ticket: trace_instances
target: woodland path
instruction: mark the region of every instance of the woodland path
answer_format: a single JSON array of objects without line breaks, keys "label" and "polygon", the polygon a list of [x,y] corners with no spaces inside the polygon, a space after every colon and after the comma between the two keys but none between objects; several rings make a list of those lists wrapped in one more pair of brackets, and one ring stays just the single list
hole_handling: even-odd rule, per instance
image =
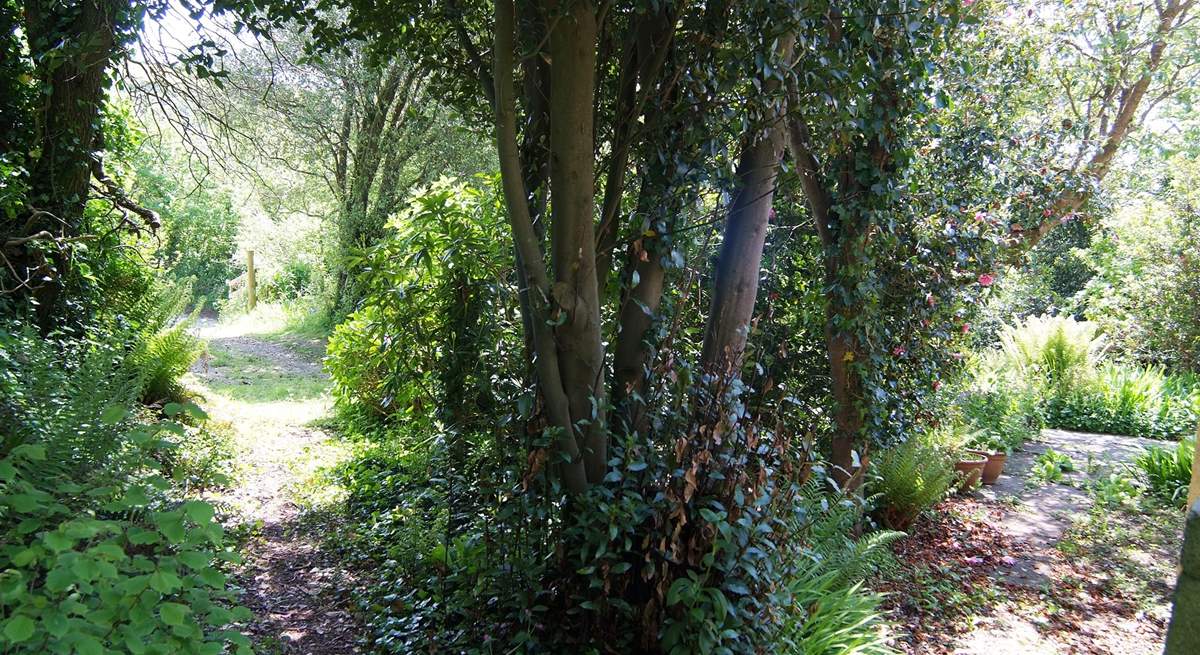
[{"label": "woodland path", "polygon": [[222,325],[201,317],[194,331],[207,342],[207,352],[192,368],[189,382],[203,397],[203,405],[215,423],[227,423],[236,443],[240,470],[233,472],[234,486],[212,498],[224,510],[226,528],[241,540],[242,564],[236,575],[242,603],[256,615],[250,628],[257,652],[284,655],[344,655],[361,652],[356,642],[360,631],[353,615],[350,593],[354,579],[320,543],[321,530],[313,529],[301,497],[312,490],[312,479],[319,468],[337,457],[339,449],[328,433],[312,425],[329,412],[328,380],[319,364],[324,345],[316,341],[250,333],[243,327]]},{"label": "woodland path", "polygon": [[[975,494],[989,510],[983,520],[1011,539],[1014,558],[991,574],[1004,599],[951,651],[957,655],[1047,655],[1070,654],[1158,655],[1162,650],[1182,531],[1182,512],[1176,517],[1168,510],[1156,516],[1145,516],[1140,508],[1097,507],[1088,487],[1121,472],[1148,447],[1173,444],[1133,437],[1091,434],[1049,429],[1008,459],[1004,476],[993,486],[983,488]],[[1039,482],[1031,476],[1038,456],[1050,449],[1070,457],[1075,469],[1058,482]]]}]

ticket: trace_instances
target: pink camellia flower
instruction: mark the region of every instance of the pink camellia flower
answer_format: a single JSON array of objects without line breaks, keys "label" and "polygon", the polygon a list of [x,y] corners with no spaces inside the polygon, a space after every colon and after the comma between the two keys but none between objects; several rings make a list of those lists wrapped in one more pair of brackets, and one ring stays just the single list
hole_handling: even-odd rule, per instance
[{"label": "pink camellia flower", "polygon": [[965,322],[962,326],[961,330],[964,334],[968,333],[970,329],[970,325],[966,323]]},{"label": "pink camellia flower", "polygon": [[1053,214],[1052,213],[1051,209],[1047,208],[1048,209],[1045,209],[1043,213],[1044,217],[1049,217]]},{"label": "pink camellia flower", "polygon": [[962,5],[964,6],[962,7],[967,7],[971,6],[974,2],[976,0],[963,0]]},{"label": "pink camellia flower", "polygon": [[932,385],[933,391],[937,391],[941,389],[943,385],[941,381],[939,380],[935,380]]},{"label": "pink camellia flower", "polygon": [[974,216],[975,220],[981,222],[985,221],[987,218],[987,213],[982,211],[977,211]]},{"label": "pink camellia flower", "polygon": [[981,286],[986,287],[991,286],[994,281],[994,276],[988,273],[984,273],[979,276],[978,281]]},{"label": "pink camellia flower", "polygon": [[897,357],[903,356],[906,352],[905,348],[901,346],[897,346],[893,349],[892,354]]}]

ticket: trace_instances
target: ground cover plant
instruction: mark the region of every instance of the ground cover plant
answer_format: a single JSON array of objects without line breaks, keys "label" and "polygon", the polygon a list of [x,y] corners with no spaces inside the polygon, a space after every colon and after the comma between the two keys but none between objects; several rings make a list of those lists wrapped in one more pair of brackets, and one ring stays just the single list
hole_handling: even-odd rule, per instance
[{"label": "ground cover plant", "polygon": [[[1163,512],[1188,494],[1200,408],[1194,301],[1200,19],[1196,0],[897,0],[708,2],[244,0],[155,2],[2,0],[0,21],[0,383],[0,638],[8,651],[175,652],[720,653],[979,652],[979,644],[1020,635],[1056,651],[1089,641],[1126,655],[1163,639],[1163,594],[1137,592],[1145,613],[1118,598],[1132,583],[1103,581],[1103,561],[1151,556],[1099,543],[1105,524],[1120,528],[1137,508]],[[1093,636],[1133,631],[1147,637],[1118,644]]]}]

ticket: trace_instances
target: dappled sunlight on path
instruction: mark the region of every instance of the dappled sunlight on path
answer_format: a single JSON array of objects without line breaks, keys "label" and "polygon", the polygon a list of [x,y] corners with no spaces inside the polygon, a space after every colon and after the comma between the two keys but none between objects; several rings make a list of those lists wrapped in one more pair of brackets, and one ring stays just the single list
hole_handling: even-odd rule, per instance
[{"label": "dappled sunlight on path", "polygon": [[251,335],[214,321],[201,321],[197,333],[208,340],[207,354],[194,366],[188,378],[189,385],[204,397],[204,405],[213,420],[232,425],[243,469],[236,486],[214,499],[229,509],[229,528],[246,536],[241,550],[245,560],[237,578],[243,589],[242,602],[257,616],[252,628],[260,652],[335,655],[357,653],[358,628],[351,611],[350,590],[354,580],[323,547],[301,499],[308,495],[320,470],[346,457],[346,449],[313,423],[329,415],[328,380],[311,348],[282,339]]},{"label": "dappled sunlight on path", "polygon": [[[1174,529],[1136,511],[1096,508],[1087,487],[1125,469],[1126,465],[1157,441],[1129,437],[1044,430],[1039,439],[1012,456],[999,483],[976,492],[979,498],[1005,510],[986,520],[1020,546],[1011,566],[998,568],[993,575],[997,587],[1004,590],[1001,601],[949,650],[956,655],[1056,655],[1060,653],[1139,655],[1156,655],[1162,651],[1173,574],[1178,551]],[[1058,482],[1038,482],[1030,475],[1038,455],[1051,449],[1069,457],[1077,468]]]}]

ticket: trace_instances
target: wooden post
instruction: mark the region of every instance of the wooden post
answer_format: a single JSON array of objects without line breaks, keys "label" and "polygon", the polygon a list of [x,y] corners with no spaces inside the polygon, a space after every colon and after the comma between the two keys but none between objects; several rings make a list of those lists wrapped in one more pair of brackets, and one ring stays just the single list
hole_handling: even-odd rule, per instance
[{"label": "wooden post", "polygon": [[246,256],[247,260],[247,277],[248,299],[248,310],[253,310],[256,305],[256,278],[254,262],[254,250],[247,250]]},{"label": "wooden post", "polygon": [[1192,469],[1186,508],[1192,508],[1200,498],[1200,426],[1198,426]]},{"label": "wooden post", "polygon": [[1164,655],[1193,655],[1200,652],[1200,503],[1189,507],[1180,562],[1180,572],[1173,599],[1173,610],[1167,632]]}]

